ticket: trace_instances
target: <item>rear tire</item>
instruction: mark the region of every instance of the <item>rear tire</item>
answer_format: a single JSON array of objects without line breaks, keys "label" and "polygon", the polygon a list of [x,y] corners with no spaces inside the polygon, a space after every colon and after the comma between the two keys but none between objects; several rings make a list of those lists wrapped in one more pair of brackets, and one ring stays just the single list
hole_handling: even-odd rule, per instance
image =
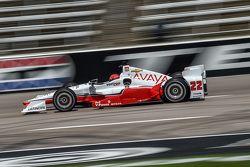
[{"label": "rear tire", "polygon": [[182,72],[176,72],[170,75],[172,78],[182,78],[183,76],[182,77]]},{"label": "rear tire", "polygon": [[57,90],[54,95],[53,98],[53,103],[56,109],[63,112],[70,111],[74,108],[77,100],[76,95],[71,89],[67,88],[62,88],[58,90]]},{"label": "rear tire", "polygon": [[163,91],[162,100],[165,102],[170,102],[175,103],[185,101],[189,93],[188,87],[184,79],[182,78],[173,78],[167,82],[166,83],[163,87]]}]

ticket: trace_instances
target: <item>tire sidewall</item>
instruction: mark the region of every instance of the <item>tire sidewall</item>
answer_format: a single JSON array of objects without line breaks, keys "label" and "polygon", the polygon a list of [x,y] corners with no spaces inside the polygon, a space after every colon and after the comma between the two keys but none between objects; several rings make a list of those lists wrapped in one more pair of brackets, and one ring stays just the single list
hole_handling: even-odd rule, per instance
[{"label": "tire sidewall", "polygon": [[75,94],[71,89],[67,88],[62,88],[55,92],[54,96],[53,97],[53,103],[56,109],[63,112],[70,111],[73,109],[76,103],[76,96]]},{"label": "tire sidewall", "polygon": [[70,82],[65,84],[61,87],[64,88],[68,88],[74,86],[78,85],[77,84],[73,82]]},{"label": "tire sidewall", "polygon": [[176,72],[170,75],[172,78],[183,78],[182,72]]},{"label": "tire sidewall", "polygon": [[[188,92],[186,84],[184,80],[185,79],[179,78],[174,78],[172,79],[163,86],[163,101],[171,102],[175,103],[176,102],[181,102],[185,100],[187,96]],[[174,87],[172,86],[176,86],[177,90],[178,88],[180,92],[181,90],[181,95],[178,95],[181,97],[175,98],[177,99],[173,98],[174,94],[171,94],[171,90],[170,92],[171,87]]]}]

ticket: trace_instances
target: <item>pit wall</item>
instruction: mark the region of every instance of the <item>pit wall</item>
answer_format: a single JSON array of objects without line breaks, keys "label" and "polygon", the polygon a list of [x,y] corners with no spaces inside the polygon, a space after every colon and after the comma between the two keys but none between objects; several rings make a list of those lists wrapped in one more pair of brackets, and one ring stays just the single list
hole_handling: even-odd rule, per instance
[{"label": "pit wall", "polygon": [[116,48],[101,50],[96,50],[73,53],[66,53],[58,55],[50,55],[35,57],[23,57],[15,58],[11,57],[0,60],[0,92],[6,92],[43,89],[60,87],[69,82],[82,83],[97,78],[101,81],[106,81],[111,73],[120,73],[121,69],[118,67],[123,64],[127,64],[134,66],[151,70],[167,74],[183,70],[187,66],[204,64],[207,71],[207,77],[246,74],[250,73],[250,38],[242,38],[240,39],[228,39],[213,41],[195,41],[187,43],[178,43],[143,46],[137,46],[129,48]]}]

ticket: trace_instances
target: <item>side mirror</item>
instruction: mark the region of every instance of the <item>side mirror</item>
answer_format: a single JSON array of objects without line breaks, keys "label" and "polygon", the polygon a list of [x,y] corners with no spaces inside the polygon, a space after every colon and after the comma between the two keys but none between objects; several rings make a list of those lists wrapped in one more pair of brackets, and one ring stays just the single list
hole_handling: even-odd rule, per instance
[{"label": "side mirror", "polygon": [[129,87],[132,82],[133,81],[129,78],[125,78],[123,81],[123,83],[125,87]]}]

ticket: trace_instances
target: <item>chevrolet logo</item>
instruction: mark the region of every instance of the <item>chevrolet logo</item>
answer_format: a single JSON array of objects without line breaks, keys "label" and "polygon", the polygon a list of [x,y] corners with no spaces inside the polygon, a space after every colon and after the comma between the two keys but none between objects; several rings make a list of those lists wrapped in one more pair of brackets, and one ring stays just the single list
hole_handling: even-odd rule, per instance
[{"label": "chevrolet logo", "polygon": [[131,72],[135,72],[135,73],[143,71],[140,69],[133,69],[135,70],[131,70]]}]

